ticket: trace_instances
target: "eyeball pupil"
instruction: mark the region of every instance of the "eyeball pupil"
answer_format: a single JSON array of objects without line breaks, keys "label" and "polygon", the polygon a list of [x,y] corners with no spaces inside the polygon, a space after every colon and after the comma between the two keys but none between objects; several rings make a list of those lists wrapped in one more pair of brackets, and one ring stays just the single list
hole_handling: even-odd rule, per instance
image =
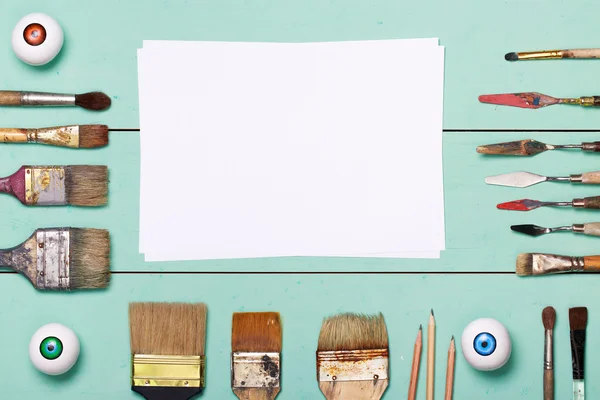
[{"label": "eyeball pupil", "polygon": [[484,341],[484,342],[481,343],[481,346],[485,348],[488,346],[488,343]]},{"label": "eyeball pupil", "polygon": [[43,357],[49,360],[54,360],[61,356],[63,349],[63,345],[59,338],[53,337],[47,337],[41,342],[40,347],[40,352]]},{"label": "eyeball pupil", "polygon": [[46,30],[41,24],[37,23],[30,24],[24,29],[23,34],[24,39],[29,45],[34,46],[38,46],[42,44],[46,39],[46,34],[47,36]]}]

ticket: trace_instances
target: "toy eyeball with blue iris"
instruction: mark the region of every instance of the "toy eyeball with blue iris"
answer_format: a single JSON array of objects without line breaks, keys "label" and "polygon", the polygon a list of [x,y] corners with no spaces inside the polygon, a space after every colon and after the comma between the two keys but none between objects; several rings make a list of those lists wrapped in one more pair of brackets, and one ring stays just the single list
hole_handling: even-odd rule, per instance
[{"label": "toy eyeball with blue iris", "polygon": [[46,14],[38,13],[34,13],[25,16],[18,22],[13,31],[12,36],[12,46],[13,50],[19,59],[28,64],[36,66],[47,64],[56,57],[62,48],[64,40],[63,30],[56,20]]},{"label": "toy eyeball with blue iris", "polygon": [[491,371],[503,367],[511,356],[511,342],[509,334],[507,330],[499,321],[489,318],[481,318],[472,322],[464,329],[461,340],[461,345],[463,354],[468,363],[475,369],[483,371]]},{"label": "toy eyeball with blue iris", "polygon": [[49,375],[60,375],[65,373],[71,369],[77,361],[80,353],[80,343],[75,333],[69,328],[61,324],[53,323],[42,326],[34,334],[29,345],[29,353],[30,359],[37,370]]}]

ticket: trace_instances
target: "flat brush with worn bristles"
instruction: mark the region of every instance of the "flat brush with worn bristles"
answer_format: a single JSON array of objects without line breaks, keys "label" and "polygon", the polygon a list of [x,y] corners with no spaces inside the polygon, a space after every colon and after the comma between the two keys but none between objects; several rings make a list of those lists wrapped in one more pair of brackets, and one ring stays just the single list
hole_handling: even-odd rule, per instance
[{"label": "flat brush with worn bristles", "polygon": [[56,290],[101,289],[107,287],[110,279],[110,246],[109,231],[100,229],[74,228],[48,228],[36,230],[34,234],[22,244],[7,250],[0,250],[0,266],[7,267],[26,276],[38,290]]},{"label": "flat brush with worn bristles", "polygon": [[365,315],[346,313],[327,318],[323,322],[318,340],[317,361],[317,377],[320,389],[328,400],[377,400],[382,397],[389,383],[388,366],[389,360],[388,337],[386,325],[382,314],[372,315]]},{"label": "flat brush with worn bristles", "polygon": [[246,312],[233,314],[232,329],[231,385],[234,393],[240,400],[274,400],[280,391],[282,335],[280,316],[278,312]]},{"label": "flat brush with worn bristles", "polygon": [[55,127],[30,129],[26,128],[0,128],[0,142],[5,143],[36,143],[61,147],[76,148],[96,148],[108,145],[109,138],[108,134],[109,130],[107,125],[72,125]]},{"label": "flat brush with worn bristles", "polygon": [[545,307],[542,312],[542,320],[545,331],[544,350],[544,371],[543,378],[544,400],[554,400],[554,376],[553,353],[553,332],[556,316],[556,310],[552,307]]},{"label": "flat brush with worn bristles", "polygon": [[557,98],[539,93],[535,92],[524,92],[522,93],[492,94],[479,96],[479,101],[483,103],[498,105],[532,109],[537,109],[557,104],[579,105],[586,107],[596,107],[600,106],[600,96],[587,96],[576,98]]},{"label": "flat brush with worn bristles", "polygon": [[593,152],[600,152],[600,142],[585,142],[581,144],[575,144],[557,145],[547,144],[530,139],[508,142],[493,144],[478,146],[476,150],[478,153],[488,155],[501,155],[524,156],[533,156],[549,150],[566,149],[581,149],[582,151]]},{"label": "flat brush with worn bristles", "polygon": [[505,54],[505,60],[508,61],[533,60],[563,59],[593,59],[600,58],[600,49],[596,48],[586,48],[584,49],[576,49],[554,50],[529,51],[527,52],[512,52]]},{"label": "flat brush with worn bristles", "polygon": [[21,91],[0,91],[0,106],[78,106],[88,110],[99,111],[109,108],[111,104],[111,99],[105,94],[101,92],[91,92],[80,94],[67,94]]},{"label": "flat brush with worn bristles", "polygon": [[585,396],[584,367],[586,336],[586,331],[588,319],[588,311],[586,307],[575,307],[569,309],[570,337],[572,360],[573,392],[573,400],[584,400]]},{"label": "flat brush with worn bristles", "polygon": [[23,166],[15,173],[8,177],[0,178],[0,192],[10,194],[17,198],[22,204],[30,206],[58,206],[63,205],[86,206],[101,206],[106,204],[108,191],[108,170],[106,166],[76,165],[72,166]]},{"label": "flat brush with worn bristles", "polygon": [[564,273],[576,273],[580,272],[587,273],[595,273],[600,272],[600,255],[586,256],[582,257],[576,256],[567,256],[550,254],[534,253],[522,253],[518,255],[516,262],[516,274],[520,276],[542,275]]},{"label": "flat brush with worn bristles", "polygon": [[569,232],[578,233],[591,236],[600,236],[600,222],[593,222],[595,223],[573,224],[568,226],[564,226],[549,228],[530,224],[512,225],[510,230],[528,235],[535,237],[550,233],[559,232]]},{"label": "flat brush with worn bristles", "polygon": [[138,393],[148,400],[187,400],[201,393],[205,385],[205,347],[207,308],[204,303],[130,303],[129,308],[130,340],[132,361],[131,378],[131,390]]},{"label": "flat brush with worn bristles", "polygon": [[524,199],[506,202],[498,204],[497,207],[499,209],[513,211],[530,211],[542,207],[563,207],[570,206],[574,208],[600,209],[600,196],[593,196],[595,197],[578,198],[565,202],[557,202],[541,201],[529,199]]}]

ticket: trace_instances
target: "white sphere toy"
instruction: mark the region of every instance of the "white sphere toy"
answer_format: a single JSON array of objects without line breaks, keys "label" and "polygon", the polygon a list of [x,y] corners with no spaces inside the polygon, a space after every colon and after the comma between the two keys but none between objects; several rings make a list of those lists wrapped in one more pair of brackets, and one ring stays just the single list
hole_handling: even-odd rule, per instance
[{"label": "white sphere toy", "polygon": [[56,323],[52,323],[43,326],[34,333],[29,345],[29,353],[30,359],[37,370],[49,375],[60,375],[65,373],[71,369],[77,361],[80,353],[80,343],[75,333],[69,328],[63,325]]},{"label": "white sphere toy", "polygon": [[461,345],[463,354],[468,363],[475,369],[483,371],[491,371],[500,368],[506,364],[510,357],[512,348],[509,334],[506,328],[499,321],[489,318],[481,318],[472,322],[464,329],[461,340]]},{"label": "white sphere toy", "polygon": [[63,30],[56,20],[46,14],[38,13],[25,15],[16,25],[12,34],[12,46],[13,50],[19,59],[28,64],[36,66],[47,64],[55,58],[62,48],[64,40]]}]

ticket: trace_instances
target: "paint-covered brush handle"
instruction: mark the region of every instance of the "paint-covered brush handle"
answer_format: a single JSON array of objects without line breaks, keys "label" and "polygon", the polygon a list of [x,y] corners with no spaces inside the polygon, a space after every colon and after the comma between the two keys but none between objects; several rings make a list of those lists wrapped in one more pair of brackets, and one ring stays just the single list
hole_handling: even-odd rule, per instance
[{"label": "paint-covered brush handle", "polygon": [[577,198],[572,201],[573,207],[579,208],[596,209],[600,209],[600,196],[593,196],[595,197]]},{"label": "paint-covered brush handle", "polygon": [[142,387],[138,386],[132,386],[132,391],[136,392],[143,396],[147,400],[188,400],[200,394],[203,388],[185,387],[166,387],[146,386]]},{"label": "paint-covered brush handle", "polygon": [[0,142],[5,143],[24,143],[28,142],[28,130],[19,128],[0,128]]},{"label": "paint-covered brush handle", "polygon": [[544,400],[554,400],[554,373],[553,369],[545,369],[544,372],[543,380]]},{"label": "paint-covered brush handle", "polygon": [[600,58],[600,49],[596,48],[591,48],[589,49],[577,49],[561,50],[563,58],[584,58],[591,59]]}]

